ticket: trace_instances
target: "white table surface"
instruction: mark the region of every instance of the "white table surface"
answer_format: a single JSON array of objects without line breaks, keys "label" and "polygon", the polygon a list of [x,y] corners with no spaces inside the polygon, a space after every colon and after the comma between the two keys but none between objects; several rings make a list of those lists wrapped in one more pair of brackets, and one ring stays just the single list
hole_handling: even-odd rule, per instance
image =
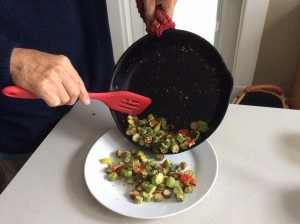
[{"label": "white table surface", "polygon": [[0,196],[0,224],[39,224],[58,223],[69,224],[84,223],[89,224],[110,223],[130,223],[134,224],[143,223],[160,223],[171,224],[182,223],[197,224],[201,223],[222,224],[260,223],[285,224],[300,224],[300,111],[246,106],[231,105],[222,123],[217,130],[209,139],[217,154],[219,165],[218,176],[214,186],[207,196],[196,206],[181,214],[160,220],[143,220],[128,218],[114,213],[105,208],[94,199],[86,187],[83,174],[83,169],[86,156],[92,146],[98,138],[115,125],[107,108],[98,102],[94,102],[88,107],[78,103],[71,112],[65,116],[48,136],[6,189]]}]

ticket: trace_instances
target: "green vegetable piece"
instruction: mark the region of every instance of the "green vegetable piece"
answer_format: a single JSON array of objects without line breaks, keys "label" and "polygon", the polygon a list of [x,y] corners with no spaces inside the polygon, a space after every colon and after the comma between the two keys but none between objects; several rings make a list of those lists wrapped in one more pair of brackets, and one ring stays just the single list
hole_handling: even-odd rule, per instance
[{"label": "green vegetable piece", "polygon": [[143,151],[137,151],[136,155],[136,159],[137,157],[138,159],[143,155],[145,155]]},{"label": "green vegetable piece", "polygon": [[155,158],[160,161],[162,161],[164,159],[165,155],[163,154],[155,154]]},{"label": "green vegetable piece", "polygon": [[153,176],[157,175],[159,172],[156,170],[152,170],[151,172],[150,170],[150,175]]},{"label": "green vegetable piece", "polygon": [[137,204],[141,204],[143,201],[143,197],[138,195],[139,196],[135,196],[134,199],[134,203]]},{"label": "green vegetable piece", "polygon": [[191,122],[190,127],[192,130],[197,130],[198,129],[198,125],[197,122]]},{"label": "green vegetable piece", "polygon": [[200,137],[200,132],[196,130],[192,130],[191,133],[191,138],[195,141],[199,139]]},{"label": "green vegetable piece", "polygon": [[163,183],[162,183],[158,185],[157,184],[157,189],[161,191],[163,191],[166,187],[167,186]]},{"label": "green vegetable piece", "polygon": [[147,117],[147,121],[149,122],[154,119],[155,119],[154,115],[153,114],[149,114]]},{"label": "green vegetable piece", "polygon": [[177,144],[173,144],[171,147],[172,154],[173,153],[178,153],[180,149],[179,145]]},{"label": "green vegetable piece", "polygon": [[183,193],[182,195],[178,195],[176,198],[176,201],[181,202],[183,202],[185,200],[185,196]]},{"label": "green vegetable piece", "polygon": [[116,181],[118,178],[118,174],[116,172],[112,172],[108,174],[107,177],[109,181]]},{"label": "green vegetable piece", "polygon": [[198,130],[203,133],[208,131],[209,129],[207,122],[206,122],[199,120],[198,122],[197,120]]},{"label": "green vegetable piece", "polygon": [[163,197],[161,193],[155,193],[153,196],[153,200],[156,202],[158,202],[162,201]]},{"label": "green vegetable piece", "polygon": [[139,160],[140,158],[140,160],[143,164],[147,163],[148,159],[146,155],[141,155],[143,156],[140,156]]},{"label": "green vegetable piece", "polygon": [[182,162],[178,165],[182,168],[180,169],[184,169],[183,170],[187,168],[187,163],[186,162]]},{"label": "green vegetable piece", "polygon": [[120,158],[121,158],[124,153],[125,152],[121,150],[117,150],[116,153],[117,157]]},{"label": "green vegetable piece", "polygon": [[139,191],[135,190],[134,190],[132,191],[131,191],[129,195],[131,199],[134,199],[135,197],[140,195]]},{"label": "green vegetable piece", "polygon": [[138,166],[141,166],[141,163],[138,159],[134,159],[132,163],[132,165],[140,167]]},{"label": "green vegetable piece", "polygon": [[176,139],[179,143],[183,143],[185,140],[183,136],[179,133],[176,135]]},{"label": "green vegetable piece", "polygon": [[144,140],[142,139],[140,139],[139,138],[138,143],[140,146],[144,146],[145,144]]},{"label": "green vegetable piece", "polygon": [[166,160],[168,159],[164,160],[163,165],[165,168],[170,169],[171,168],[173,164],[168,160]]},{"label": "green vegetable piece", "polygon": [[177,186],[179,187],[175,187],[173,191],[176,197],[179,196],[183,195],[184,193],[181,187]]},{"label": "green vegetable piece", "polygon": [[172,194],[172,191],[170,189],[167,189],[163,190],[163,196],[166,198],[170,198]]},{"label": "green vegetable piece", "polygon": [[148,202],[152,200],[153,196],[153,194],[152,193],[142,192],[143,200],[143,201]]},{"label": "green vegetable piece", "polygon": [[157,185],[163,183],[163,179],[164,177],[162,173],[159,173],[157,174],[153,176],[152,175],[151,182],[152,184]]},{"label": "green vegetable piece", "polygon": [[146,125],[147,123],[147,119],[141,119],[140,122],[141,125]]},{"label": "green vegetable piece", "polygon": [[179,180],[175,180],[175,182],[173,186],[173,188],[180,187],[180,181]]},{"label": "green vegetable piece", "polygon": [[133,134],[132,139],[134,142],[138,142],[139,140],[140,135],[138,133],[134,133],[136,134]]},{"label": "green vegetable piece", "polygon": [[130,170],[123,170],[123,175],[125,178],[129,178],[132,177],[132,171]]},{"label": "green vegetable piece", "polygon": [[139,132],[141,135],[145,135],[147,133],[147,129],[145,128],[141,128]]},{"label": "green vegetable piece", "polygon": [[148,144],[152,143],[153,139],[153,137],[151,135],[147,134],[146,136],[145,134],[144,141],[147,145]]},{"label": "green vegetable piece", "polygon": [[156,132],[160,131],[161,125],[160,121],[159,124],[158,122],[154,128],[154,132]]},{"label": "green vegetable piece", "polygon": [[111,165],[113,162],[112,158],[108,157],[109,158],[103,158],[99,160],[101,164]]},{"label": "green vegetable piece", "polygon": [[150,186],[150,182],[149,181],[145,181],[141,183],[142,190],[143,188],[145,191],[148,186],[149,184]]},{"label": "green vegetable piece", "polygon": [[132,119],[128,119],[128,123],[132,125],[136,124],[134,123],[136,122]]},{"label": "green vegetable piece", "polygon": [[188,148],[188,144],[185,140],[184,142],[180,144],[180,148],[185,150],[186,149]]},{"label": "green vegetable piece", "polygon": [[174,187],[172,186],[174,186],[176,181],[174,177],[168,177],[166,180],[166,186],[172,188]]},{"label": "green vegetable piece", "polygon": [[162,172],[165,176],[166,175],[169,173],[169,169],[167,168],[163,168]]},{"label": "green vegetable piece", "polygon": [[194,186],[190,185],[189,185],[185,187],[184,190],[185,193],[190,193],[194,192],[195,188]]},{"label": "green vegetable piece", "polygon": [[150,164],[146,164],[145,169],[149,172],[154,169],[152,167]]},{"label": "green vegetable piece", "polygon": [[146,192],[151,194],[156,190],[157,186],[153,185],[154,184],[150,184],[146,186],[145,190]]}]

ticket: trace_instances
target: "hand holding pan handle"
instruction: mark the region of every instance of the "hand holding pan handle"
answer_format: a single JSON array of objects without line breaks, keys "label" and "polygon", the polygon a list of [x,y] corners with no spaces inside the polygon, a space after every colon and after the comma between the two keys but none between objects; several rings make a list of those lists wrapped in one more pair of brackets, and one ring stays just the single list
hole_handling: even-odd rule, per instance
[{"label": "hand holding pan handle", "polygon": [[[175,24],[172,20],[171,18],[173,14],[174,8],[176,1],[174,0],[170,1],[170,3],[166,4],[162,3],[159,5],[157,5],[154,12],[151,12],[152,8],[151,3],[156,5],[156,1],[150,1],[136,0],[137,6],[139,12],[141,17],[146,24],[146,31],[151,34],[155,36],[160,37],[165,30],[171,29],[175,29]],[[147,8],[145,8],[145,5],[147,5]]]}]

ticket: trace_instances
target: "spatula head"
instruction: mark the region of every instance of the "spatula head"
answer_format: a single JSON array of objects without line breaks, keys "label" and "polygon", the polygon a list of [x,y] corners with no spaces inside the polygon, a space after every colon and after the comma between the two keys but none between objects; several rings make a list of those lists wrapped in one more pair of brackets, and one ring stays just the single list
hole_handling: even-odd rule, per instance
[{"label": "spatula head", "polygon": [[[100,95],[98,99],[105,103],[110,109],[121,112],[127,114],[133,115],[137,115],[143,112],[151,103],[151,99],[145,96],[137,94],[132,92],[126,91],[113,91],[115,92],[111,92],[105,93],[105,96],[101,95]],[[93,96],[94,99],[98,97],[94,96]]]}]

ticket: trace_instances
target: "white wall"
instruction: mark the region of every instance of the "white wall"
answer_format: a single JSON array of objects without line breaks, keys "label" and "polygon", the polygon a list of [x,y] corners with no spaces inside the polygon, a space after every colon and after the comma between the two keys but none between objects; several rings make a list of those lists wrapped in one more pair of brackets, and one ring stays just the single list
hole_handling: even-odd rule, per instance
[{"label": "white wall", "polygon": [[177,29],[181,29],[193,32],[204,38],[212,44],[214,44],[216,24],[217,13],[218,7],[218,0],[178,0],[175,7],[175,11],[173,20],[175,21]]}]

